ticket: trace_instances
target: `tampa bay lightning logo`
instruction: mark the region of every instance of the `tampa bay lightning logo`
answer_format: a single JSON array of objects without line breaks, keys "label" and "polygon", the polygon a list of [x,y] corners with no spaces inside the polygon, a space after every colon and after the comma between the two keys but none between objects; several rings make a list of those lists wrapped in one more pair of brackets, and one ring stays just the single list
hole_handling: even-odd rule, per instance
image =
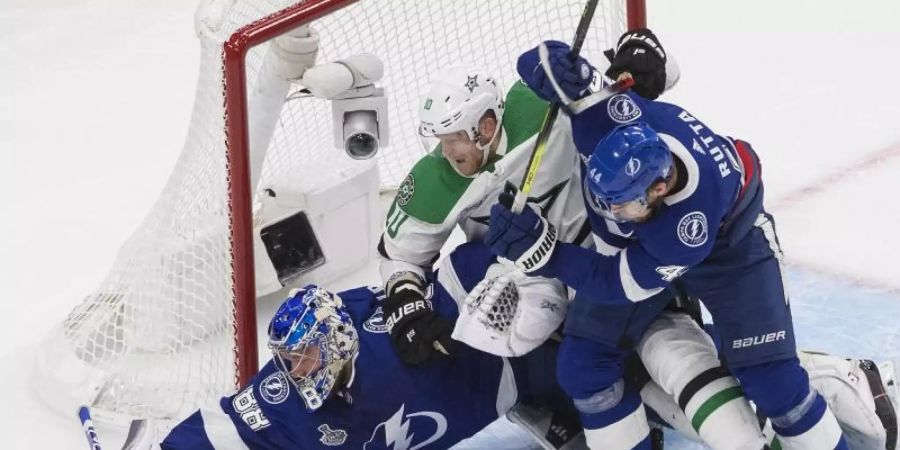
[{"label": "tampa bay lightning logo", "polygon": [[679,240],[688,247],[699,247],[708,241],[708,226],[705,214],[699,211],[695,211],[689,213],[682,217],[678,224],[677,229]]},{"label": "tampa bay lightning logo", "polygon": [[[426,411],[404,414],[405,404],[400,406],[399,410],[390,418],[376,427],[371,437],[363,446],[363,450],[417,450],[425,447],[441,439],[447,430],[447,420],[441,413]],[[422,436],[429,436],[424,439],[415,439]]]},{"label": "tampa bay lightning logo", "polygon": [[270,375],[263,380],[259,388],[262,398],[267,402],[271,404],[280,404],[288,397],[290,386],[286,377],[283,372],[279,371]]},{"label": "tampa bay lightning logo", "polygon": [[634,120],[641,116],[642,113],[640,109],[629,96],[623,94],[619,94],[612,97],[607,104],[608,114],[615,121],[621,123],[626,123]]},{"label": "tampa bay lightning logo", "polygon": [[381,306],[378,306],[375,311],[363,324],[363,329],[371,333],[386,333],[388,332],[386,323],[384,319],[384,315],[383,310]]},{"label": "tampa bay lightning logo", "polygon": [[625,170],[626,175],[633,177],[637,174],[641,167],[641,161],[636,158],[630,158],[626,165]]}]

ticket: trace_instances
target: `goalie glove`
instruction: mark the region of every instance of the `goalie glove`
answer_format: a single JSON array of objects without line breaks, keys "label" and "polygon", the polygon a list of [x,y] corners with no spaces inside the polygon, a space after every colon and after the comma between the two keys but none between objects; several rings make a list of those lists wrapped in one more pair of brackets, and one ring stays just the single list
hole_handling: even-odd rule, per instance
[{"label": "goalie glove", "polygon": [[540,277],[529,277],[520,271],[506,264],[494,263],[488,270],[485,278],[468,294],[463,303],[452,335],[453,339],[463,342],[474,348],[499,356],[514,357],[526,354],[546,341],[561,324],[567,312],[568,300],[564,286],[557,280]]},{"label": "goalie glove", "polygon": [[634,78],[635,84],[632,89],[641,96],[650,99],[656,99],[663,92],[674,85],[680,75],[676,64],[669,58],[653,32],[645,28],[635,30],[627,32],[620,37],[616,50],[610,49],[604,52],[611,64],[605,73],[606,76],[616,80],[622,73],[627,72]]},{"label": "goalie glove", "polygon": [[434,311],[430,302],[425,299],[421,291],[416,289],[396,290],[385,299],[383,309],[386,319],[386,325],[393,344],[399,355],[405,363],[413,365],[421,365],[426,364],[452,352],[452,342],[450,336],[452,328],[451,322],[437,315]]}]

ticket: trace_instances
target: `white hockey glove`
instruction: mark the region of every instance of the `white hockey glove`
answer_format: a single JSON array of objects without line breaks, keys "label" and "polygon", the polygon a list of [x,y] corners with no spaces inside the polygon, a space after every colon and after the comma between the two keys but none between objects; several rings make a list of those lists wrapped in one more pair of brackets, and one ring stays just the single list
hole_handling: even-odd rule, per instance
[{"label": "white hockey glove", "polygon": [[460,309],[460,314],[451,337],[477,349],[500,356],[520,356],[532,350],[547,340],[560,325],[566,316],[568,301],[565,288],[559,281],[547,278],[526,276],[522,271],[509,266],[497,263],[492,265],[485,278],[469,293]]}]

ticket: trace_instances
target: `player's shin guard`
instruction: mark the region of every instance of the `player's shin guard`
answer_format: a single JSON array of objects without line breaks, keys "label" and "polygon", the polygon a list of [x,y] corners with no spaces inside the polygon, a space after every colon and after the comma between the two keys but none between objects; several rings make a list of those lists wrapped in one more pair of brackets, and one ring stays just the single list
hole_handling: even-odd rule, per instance
[{"label": "player's shin guard", "polygon": [[801,367],[798,359],[795,357],[747,366],[733,368],[732,370],[741,383],[748,398],[755,403],[759,412],[771,419],[774,430],[782,449],[811,450],[833,449],[842,450],[849,449],[836,419],[823,398],[810,384],[807,372]]},{"label": "player's shin guard", "polygon": [[842,432],[834,415],[828,408],[823,397],[811,388],[809,396],[799,405],[784,415],[772,418],[773,427],[778,436],[778,440],[783,450],[812,450],[823,449],[850,450],[843,436]]},{"label": "player's shin guard", "polygon": [[[675,407],[684,411],[689,425],[709,447],[715,450],[758,450],[765,445],[766,439],[757,425],[755,414],[743,394],[736,379],[721,367],[715,347],[706,333],[687,315],[681,313],[665,312],[658,317],[645,333],[638,347],[641,358],[652,379],[657,381],[670,398],[674,397],[678,403]],[[675,414],[666,414],[674,408],[645,397],[645,401],[665,419],[678,418]],[[681,424],[669,422],[676,430]]]},{"label": "player's shin guard", "polygon": [[651,450],[650,430],[644,409],[639,395],[631,390],[626,390],[624,381],[620,380],[612,386],[587,398],[574,399],[575,406],[579,410],[585,431],[585,437],[588,447],[592,449],[617,450]]}]

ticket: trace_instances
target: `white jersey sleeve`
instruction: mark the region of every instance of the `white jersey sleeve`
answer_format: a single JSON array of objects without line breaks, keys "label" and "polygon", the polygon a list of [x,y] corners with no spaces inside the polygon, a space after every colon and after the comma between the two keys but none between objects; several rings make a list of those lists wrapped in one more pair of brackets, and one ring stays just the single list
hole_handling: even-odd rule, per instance
[{"label": "white jersey sleeve", "polygon": [[[459,225],[468,242],[481,239],[489,225],[490,209],[502,192],[515,191],[525,171],[548,104],[518,82],[507,94],[500,138],[496,149],[480,172],[473,177],[464,177],[455,171],[437,148],[417,162],[402,183],[388,212],[379,250],[382,258],[381,275],[385,283],[399,271],[409,271],[420,275],[430,268],[455,227]],[[572,138],[570,120],[562,115],[554,125],[548,141],[547,154],[540,167],[528,201],[539,206],[548,220],[556,227],[561,241],[582,244],[589,239],[590,229],[582,201],[580,177],[576,170],[578,157]]]}]

